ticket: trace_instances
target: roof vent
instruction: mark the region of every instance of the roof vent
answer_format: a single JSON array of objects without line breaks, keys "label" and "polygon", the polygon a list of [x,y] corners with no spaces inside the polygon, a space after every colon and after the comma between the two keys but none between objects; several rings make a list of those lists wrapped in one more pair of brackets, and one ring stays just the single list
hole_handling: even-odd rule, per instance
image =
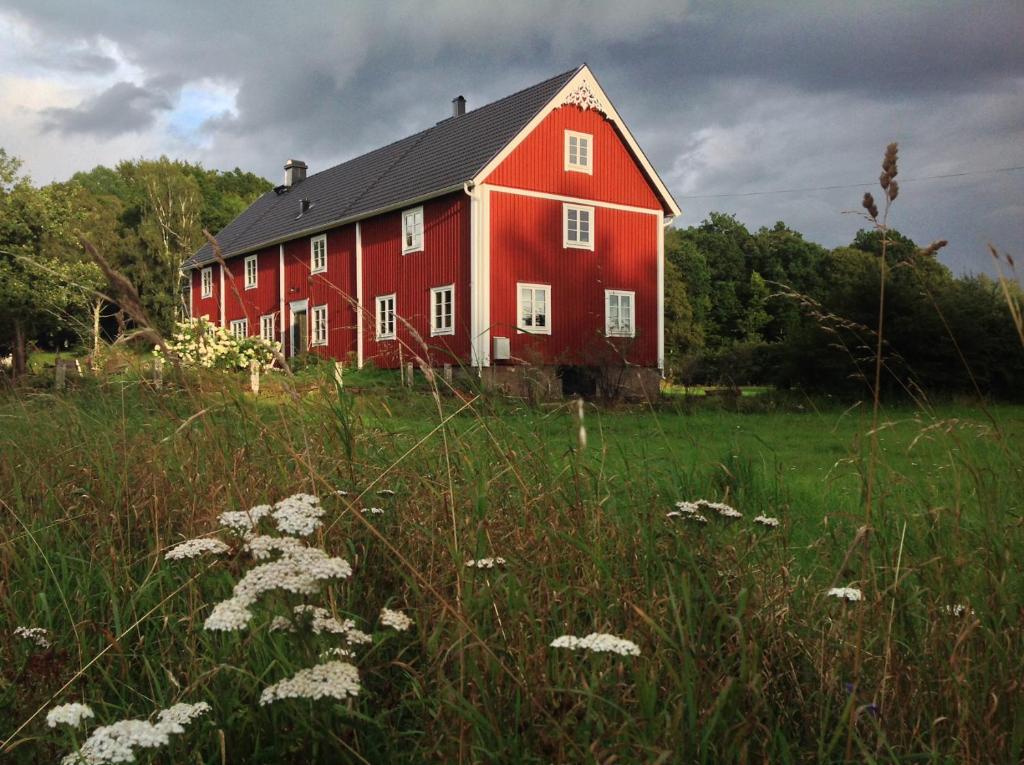
[{"label": "roof vent", "polygon": [[299,216],[304,215],[310,209],[311,205],[310,200],[306,198],[300,199],[300,211]]},{"label": "roof vent", "polygon": [[461,94],[452,100],[452,116],[455,117],[463,116],[466,111],[466,100]]},{"label": "roof vent", "polygon": [[306,163],[300,160],[290,159],[284,165],[285,176],[284,187],[291,187],[302,181],[306,178],[307,167]]}]

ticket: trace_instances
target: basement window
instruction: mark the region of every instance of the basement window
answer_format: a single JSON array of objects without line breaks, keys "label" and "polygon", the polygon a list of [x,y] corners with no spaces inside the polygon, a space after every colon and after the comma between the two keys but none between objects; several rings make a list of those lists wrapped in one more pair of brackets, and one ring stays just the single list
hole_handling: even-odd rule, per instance
[{"label": "basement window", "polygon": [[245,258],[244,264],[245,290],[254,289],[258,286],[258,255],[253,255]]},{"label": "basement window", "polygon": [[403,254],[423,250],[423,207],[418,207],[403,212],[402,217],[403,245]]},{"label": "basement window", "polygon": [[566,130],[565,135],[565,161],[564,170],[592,174],[591,148],[592,140],[592,135]]},{"label": "basement window", "polygon": [[594,250],[593,237],[594,207],[568,204],[563,204],[563,247]]},{"label": "basement window", "polygon": [[634,313],[635,301],[635,293],[631,291],[606,290],[606,336],[613,337],[635,337]]},{"label": "basement window", "polygon": [[212,297],[213,291],[213,271],[212,267],[208,267],[201,270],[201,298],[208,298]]}]

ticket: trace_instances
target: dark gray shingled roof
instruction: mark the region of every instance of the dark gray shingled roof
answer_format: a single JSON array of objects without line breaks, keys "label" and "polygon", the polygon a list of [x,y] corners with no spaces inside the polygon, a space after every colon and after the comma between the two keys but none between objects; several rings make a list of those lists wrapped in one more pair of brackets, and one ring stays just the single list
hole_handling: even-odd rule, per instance
[{"label": "dark gray shingled roof", "polygon": [[[216,236],[225,258],[347,220],[459,186],[470,180],[522,130],[578,71],[579,67],[458,117],[449,118],[425,130],[306,178],[284,193],[266,192]],[[211,244],[207,243],[184,264],[187,269],[214,261]],[[309,199],[310,209],[299,216],[300,199]]]}]

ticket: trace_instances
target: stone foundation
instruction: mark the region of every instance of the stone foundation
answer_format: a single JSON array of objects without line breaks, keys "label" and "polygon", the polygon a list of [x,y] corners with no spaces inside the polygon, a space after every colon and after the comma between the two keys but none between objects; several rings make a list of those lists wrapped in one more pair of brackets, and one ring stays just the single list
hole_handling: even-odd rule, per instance
[{"label": "stone foundation", "polygon": [[656,400],[660,395],[661,374],[657,369],[645,367],[606,368],[515,365],[497,365],[481,369],[481,378],[485,387],[497,390],[505,394],[533,401],[550,401],[560,399],[567,395],[582,395],[587,398],[600,398],[635,402]]}]

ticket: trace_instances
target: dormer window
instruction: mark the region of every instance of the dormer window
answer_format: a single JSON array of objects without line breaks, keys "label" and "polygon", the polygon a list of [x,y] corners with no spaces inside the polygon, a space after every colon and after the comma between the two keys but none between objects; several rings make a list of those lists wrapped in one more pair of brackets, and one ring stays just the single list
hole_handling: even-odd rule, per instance
[{"label": "dormer window", "polygon": [[403,254],[423,250],[423,207],[417,207],[403,212],[402,217],[403,249]]},{"label": "dormer window", "polygon": [[311,238],[311,273],[324,273],[327,269],[326,235],[321,235]]},{"label": "dormer window", "polygon": [[592,174],[592,135],[571,131],[565,131],[565,170],[568,171]]}]

